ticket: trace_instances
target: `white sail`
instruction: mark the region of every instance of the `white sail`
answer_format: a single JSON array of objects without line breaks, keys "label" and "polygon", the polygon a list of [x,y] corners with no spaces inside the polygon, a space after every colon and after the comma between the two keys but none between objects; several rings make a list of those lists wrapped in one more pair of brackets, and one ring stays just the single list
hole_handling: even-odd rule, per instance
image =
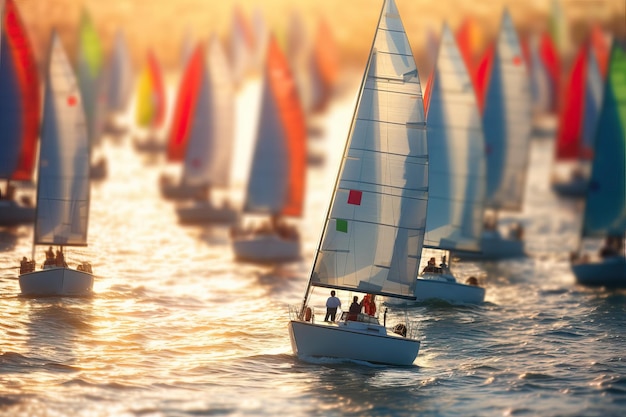
[{"label": "white sail", "polygon": [[453,35],[446,24],[443,30],[429,101],[427,119],[429,170],[429,188],[426,233],[423,246],[448,250],[457,249],[478,251],[480,247],[486,187],[486,166],[482,125],[472,84],[468,72]]},{"label": "white sail", "polygon": [[427,139],[423,103],[419,76],[409,43],[395,3],[387,1],[380,18],[361,89],[339,175],[311,277],[311,285],[412,298],[421,254],[426,218],[428,181]]},{"label": "white sail", "polygon": [[528,161],[532,121],[529,79],[517,34],[509,13],[505,9],[503,16],[485,100],[485,106],[483,114],[483,124],[487,153],[487,206],[496,209],[520,210],[523,202]]},{"label": "white sail", "polygon": [[200,89],[192,120],[192,125],[184,163],[184,182],[191,185],[209,184],[213,186],[224,187],[229,186],[234,134],[234,87],[227,59],[217,35],[213,35],[207,49],[203,72],[201,76]]},{"label": "white sail", "polygon": [[89,147],[82,101],[76,78],[57,34],[53,33],[52,37],[43,114],[38,175],[37,208],[34,243],[69,246],[87,246],[87,234],[89,207]]},{"label": "white sail", "polygon": [[130,55],[125,37],[123,32],[120,28],[116,33],[113,50],[110,64],[108,86],[109,91],[108,96],[108,111],[125,111],[129,101],[133,85],[132,74],[132,68]]}]

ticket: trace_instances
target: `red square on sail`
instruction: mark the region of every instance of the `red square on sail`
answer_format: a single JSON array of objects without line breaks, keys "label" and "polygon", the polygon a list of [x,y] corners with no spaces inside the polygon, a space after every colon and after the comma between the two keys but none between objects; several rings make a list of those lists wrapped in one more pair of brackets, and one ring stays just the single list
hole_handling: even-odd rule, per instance
[{"label": "red square on sail", "polygon": [[361,204],[362,194],[362,192],[357,190],[350,190],[348,198],[348,204],[359,205]]},{"label": "red square on sail", "polygon": [[67,102],[68,106],[74,106],[77,102],[77,100],[75,96],[71,95],[67,97]]},{"label": "red square on sail", "polygon": [[522,62],[522,60],[520,56],[515,56],[513,59],[514,66],[515,65],[520,65]]}]

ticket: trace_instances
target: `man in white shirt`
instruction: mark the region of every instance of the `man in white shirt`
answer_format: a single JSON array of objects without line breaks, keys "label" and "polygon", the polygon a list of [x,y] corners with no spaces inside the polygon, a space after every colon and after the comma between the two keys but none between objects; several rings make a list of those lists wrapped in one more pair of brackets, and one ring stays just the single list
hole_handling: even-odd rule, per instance
[{"label": "man in white shirt", "polygon": [[332,289],[331,295],[327,300],[326,304],[327,310],[326,315],[324,321],[327,322],[329,321],[334,322],[336,317],[337,310],[341,305],[340,299],[335,296],[336,292]]}]

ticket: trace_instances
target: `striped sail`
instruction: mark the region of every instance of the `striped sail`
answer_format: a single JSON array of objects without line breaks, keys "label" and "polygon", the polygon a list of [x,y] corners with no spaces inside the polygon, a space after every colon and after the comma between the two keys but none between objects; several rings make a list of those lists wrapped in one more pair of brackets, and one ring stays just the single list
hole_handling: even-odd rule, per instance
[{"label": "striped sail", "polygon": [[37,207],[34,238],[34,244],[74,246],[86,246],[89,209],[89,147],[81,96],[74,74],[56,31],[52,36],[50,54],[45,93],[43,119],[41,129],[41,140],[38,176]]},{"label": "striped sail", "polygon": [[483,117],[483,124],[487,156],[487,207],[494,209],[520,210],[523,202],[530,144],[531,116],[531,104],[529,80],[520,45],[512,20],[506,9],[503,16],[485,98]]},{"label": "striped sail", "polygon": [[311,277],[311,285],[337,288],[412,299],[420,260],[426,222],[428,183],[428,163],[425,119],[420,82],[416,66],[404,28],[394,1],[390,0],[384,3],[360,92],[340,170]]},{"label": "striped sail", "polygon": [[116,34],[110,64],[108,86],[107,109],[112,112],[122,112],[126,110],[132,90],[132,67],[130,55],[125,37],[123,32],[120,28]]},{"label": "striped sail", "polygon": [[261,103],[260,118],[258,127],[256,143],[247,189],[244,211],[250,213],[275,214],[300,217],[303,209],[306,168],[306,140],[305,121],[295,82],[287,61],[277,42],[273,35],[269,40]]},{"label": "striped sail", "polygon": [[603,237],[609,235],[623,236],[626,231],[626,77],[626,52],[614,42],[611,52],[607,77],[605,83],[603,102],[595,136],[594,153],[590,183],[587,192],[582,233],[582,237]]},{"label": "striped sail", "polygon": [[443,28],[442,37],[427,107],[427,125],[429,168],[429,188],[426,231],[423,246],[448,250],[457,249],[479,251],[482,227],[486,187],[486,164],[484,150],[484,140],[481,121],[472,83],[463,59],[458,49],[453,35],[447,25]]},{"label": "striped sail", "polygon": [[531,88],[534,113],[539,114],[553,112],[557,109],[559,92],[560,68],[559,57],[550,37],[546,31],[540,35],[532,35],[529,42],[529,53],[528,60],[531,82]]},{"label": "striped sail", "polygon": [[213,186],[224,187],[229,185],[234,134],[234,87],[225,53],[217,36],[212,35],[203,66],[197,101],[192,118],[190,136],[186,152],[183,173],[185,183],[192,185],[209,184]]},{"label": "striped sail", "polygon": [[99,142],[103,121],[103,113],[105,102],[104,93],[104,89],[101,84],[103,80],[102,76],[103,72],[102,68],[104,60],[101,42],[91,17],[85,9],[83,9],[79,27],[77,61],[77,73],[80,90],[83,100],[83,105],[86,118],[88,135],[90,143],[95,144]]},{"label": "striped sail", "polygon": [[2,17],[2,24],[0,49],[0,178],[16,180],[31,180],[34,172],[39,131],[40,105],[40,85],[37,65],[34,53],[25,28],[22,22],[17,8],[13,0],[7,0]]},{"label": "striped sail", "polygon": [[147,61],[139,77],[136,88],[135,122],[142,127],[150,127],[157,128],[161,126],[165,119],[166,104],[165,89],[160,65],[155,56],[152,50],[148,50]]}]

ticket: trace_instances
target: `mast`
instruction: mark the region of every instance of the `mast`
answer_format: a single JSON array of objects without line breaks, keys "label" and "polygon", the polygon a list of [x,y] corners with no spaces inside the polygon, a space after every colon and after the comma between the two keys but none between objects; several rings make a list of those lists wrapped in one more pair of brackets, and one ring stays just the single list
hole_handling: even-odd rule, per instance
[{"label": "mast", "polygon": [[[374,48],[381,20],[386,6],[387,0],[383,0],[378,22],[374,34],[366,66],[359,89],[359,93],[357,97],[357,101],[353,113],[347,139],[346,139],[342,155],[345,155],[350,143],[349,139],[353,131],[364,88],[374,52]],[[335,196],[334,191],[337,187],[341,173],[345,164],[345,159],[343,157],[334,182],[333,189],[325,216],[325,221],[324,226],[321,231],[318,246],[312,263],[306,290],[303,299],[302,307],[300,311],[299,317],[302,318],[307,304],[310,291],[313,272],[318,258],[323,240],[325,228],[329,220],[330,213]]]}]

